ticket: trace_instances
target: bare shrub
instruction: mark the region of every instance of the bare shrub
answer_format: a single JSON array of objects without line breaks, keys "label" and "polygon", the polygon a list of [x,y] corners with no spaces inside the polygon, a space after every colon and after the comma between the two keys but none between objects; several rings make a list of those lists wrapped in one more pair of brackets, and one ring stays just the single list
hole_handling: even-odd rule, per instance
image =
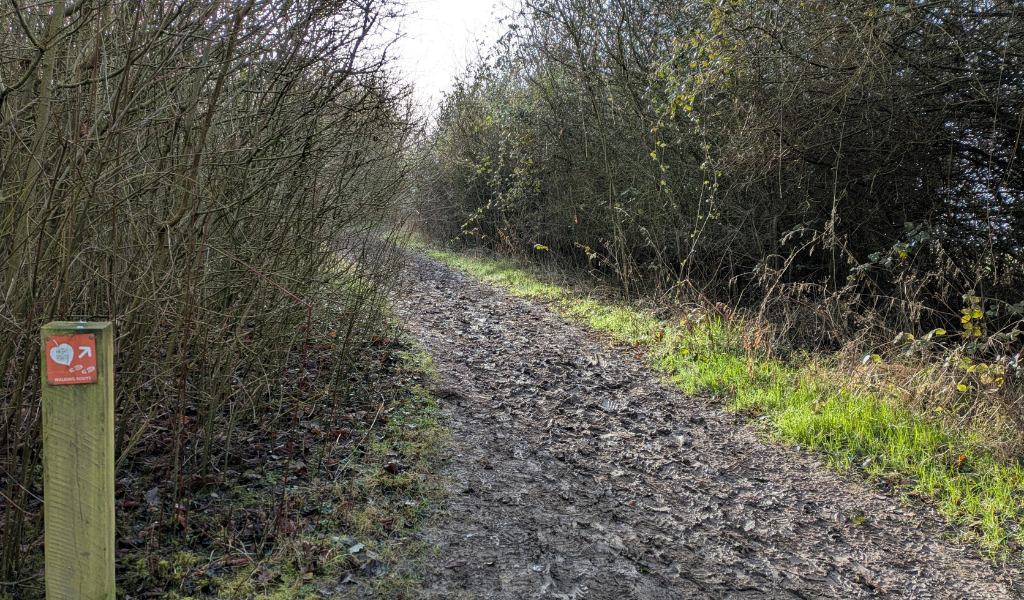
[{"label": "bare shrub", "polygon": [[[394,226],[392,215],[404,181],[403,152],[412,130],[402,97],[388,79],[382,49],[373,46],[380,22],[394,12],[386,1],[302,0],[284,3],[254,0],[160,2],[107,0],[51,1],[34,4],[11,2],[0,8],[0,263],[3,300],[0,331],[2,475],[5,506],[0,578],[14,580],[22,545],[39,534],[39,325],[54,319],[105,319],[117,324],[116,450],[123,466],[157,425],[170,437],[158,467],[178,498],[188,493],[187,481],[228,463],[235,420],[290,407],[287,393],[310,371],[299,359],[305,339],[339,330],[338,351],[348,358],[379,328],[386,292],[394,279],[393,241],[376,241]],[[336,372],[318,374],[344,389],[351,360],[339,360]]]}]

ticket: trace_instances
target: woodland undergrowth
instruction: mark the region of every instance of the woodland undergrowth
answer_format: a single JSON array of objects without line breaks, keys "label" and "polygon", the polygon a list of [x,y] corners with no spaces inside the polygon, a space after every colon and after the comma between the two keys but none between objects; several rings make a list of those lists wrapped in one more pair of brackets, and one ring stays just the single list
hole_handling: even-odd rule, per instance
[{"label": "woodland undergrowth", "polygon": [[[408,171],[405,155],[416,129],[405,88],[394,81],[388,58],[388,24],[401,15],[400,5],[387,0],[199,1],[105,0],[15,2],[0,6],[0,580],[0,592],[21,599],[40,595],[44,492],[41,488],[40,327],[51,320],[111,321],[115,327],[115,453],[117,462],[119,583],[131,597],[198,593],[205,585],[192,567],[219,574],[227,563],[252,570],[306,533],[309,505],[281,491],[287,477],[350,481],[336,469],[360,453],[348,450],[351,415],[391,406],[392,394],[358,386],[384,338],[391,338],[387,302],[401,268],[396,218]],[[305,554],[318,557],[327,551],[322,540]]]},{"label": "woodland undergrowth", "polygon": [[[314,340],[308,356],[310,385],[301,392],[282,377],[283,402],[274,410],[248,413],[237,420],[231,435],[234,446],[222,469],[189,479],[185,493],[189,501],[174,503],[175,488],[165,478],[166,448],[172,443],[168,430],[158,427],[119,464],[116,494],[116,568],[119,598],[261,598],[280,600],[327,595],[338,598],[371,597],[396,600],[415,596],[420,564],[431,557],[434,550],[415,536],[419,527],[443,508],[445,489],[438,473],[446,438],[438,404],[425,387],[436,376],[430,356],[415,346],[396,324],[390,332],[394,339],[377,338],[360,350],[343,397],[336,397],[328,380],[318,378],[336,361],[337,330]],[[4,598],[43,598],[43,547],[37,543],[26,547],[22,563],[31,574]],[[227,436],[214,440],[217,452],[228,452]],[[175,516],[169,525],[160,516],[167,511]]]}]

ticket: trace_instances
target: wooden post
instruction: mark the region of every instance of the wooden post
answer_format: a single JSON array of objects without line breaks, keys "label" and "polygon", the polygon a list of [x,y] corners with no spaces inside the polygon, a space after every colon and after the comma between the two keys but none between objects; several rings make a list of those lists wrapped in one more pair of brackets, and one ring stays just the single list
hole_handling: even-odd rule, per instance
[{"label": "wooden post", "polygon": [[47,600],[115,600],[114,425],[113,325],[108,322],[52,322],[42,328],[42,420],[45,548],[45,583]]}]

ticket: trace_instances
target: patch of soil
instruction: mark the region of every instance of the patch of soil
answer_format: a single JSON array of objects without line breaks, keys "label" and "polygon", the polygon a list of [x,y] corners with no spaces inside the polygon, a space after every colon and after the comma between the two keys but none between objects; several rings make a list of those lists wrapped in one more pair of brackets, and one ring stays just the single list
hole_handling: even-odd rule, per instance
[{"label": "patch of soil", "polygon": [[395,308],[434,358],[442,378],[437,394],[448,399],[452,456],[446,471],[453,489],[449,515],[422,533],[440,548],[439,560],[426,578],[421,597],[509,599],[844,598],[872,597],[975,599],[1016,597],[1009,574],[978,558],[975,550],[946,543],[939,517],[927,508],[907,507],[821,468],[821,459],[763,441],[733,415],[664,384],[628,352],[612,349],[599,335],[583,331],[540,306],[510,296],[423,256],[410,256],[410,288]]}]

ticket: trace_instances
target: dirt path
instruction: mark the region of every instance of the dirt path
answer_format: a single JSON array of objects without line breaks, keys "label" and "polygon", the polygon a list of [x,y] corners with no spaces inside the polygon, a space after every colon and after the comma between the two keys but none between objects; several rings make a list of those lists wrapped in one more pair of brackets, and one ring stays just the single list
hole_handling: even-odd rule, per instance
[{"label": "dirt path", "polygon": [[413,255],[410,264],[410,289],[397,308],[435,359],[443,378],[439,393],[445,398],[453,436],[452,458],[447,470],[454,490],[449,515],[424,535],[442,550],[422,596],[429,598],[525,599],[842,598],[867,597],[969,599],[1017,597],[1000,573],[973,555],[972,548],[957,548],[941,541],[942,530],[925,510],[907,508],[821,469],[818,459],[760,441],[756,434],[704,400],[687,396],[665,385],[630,355],[533,304],[511,297],[429,259]]}]

